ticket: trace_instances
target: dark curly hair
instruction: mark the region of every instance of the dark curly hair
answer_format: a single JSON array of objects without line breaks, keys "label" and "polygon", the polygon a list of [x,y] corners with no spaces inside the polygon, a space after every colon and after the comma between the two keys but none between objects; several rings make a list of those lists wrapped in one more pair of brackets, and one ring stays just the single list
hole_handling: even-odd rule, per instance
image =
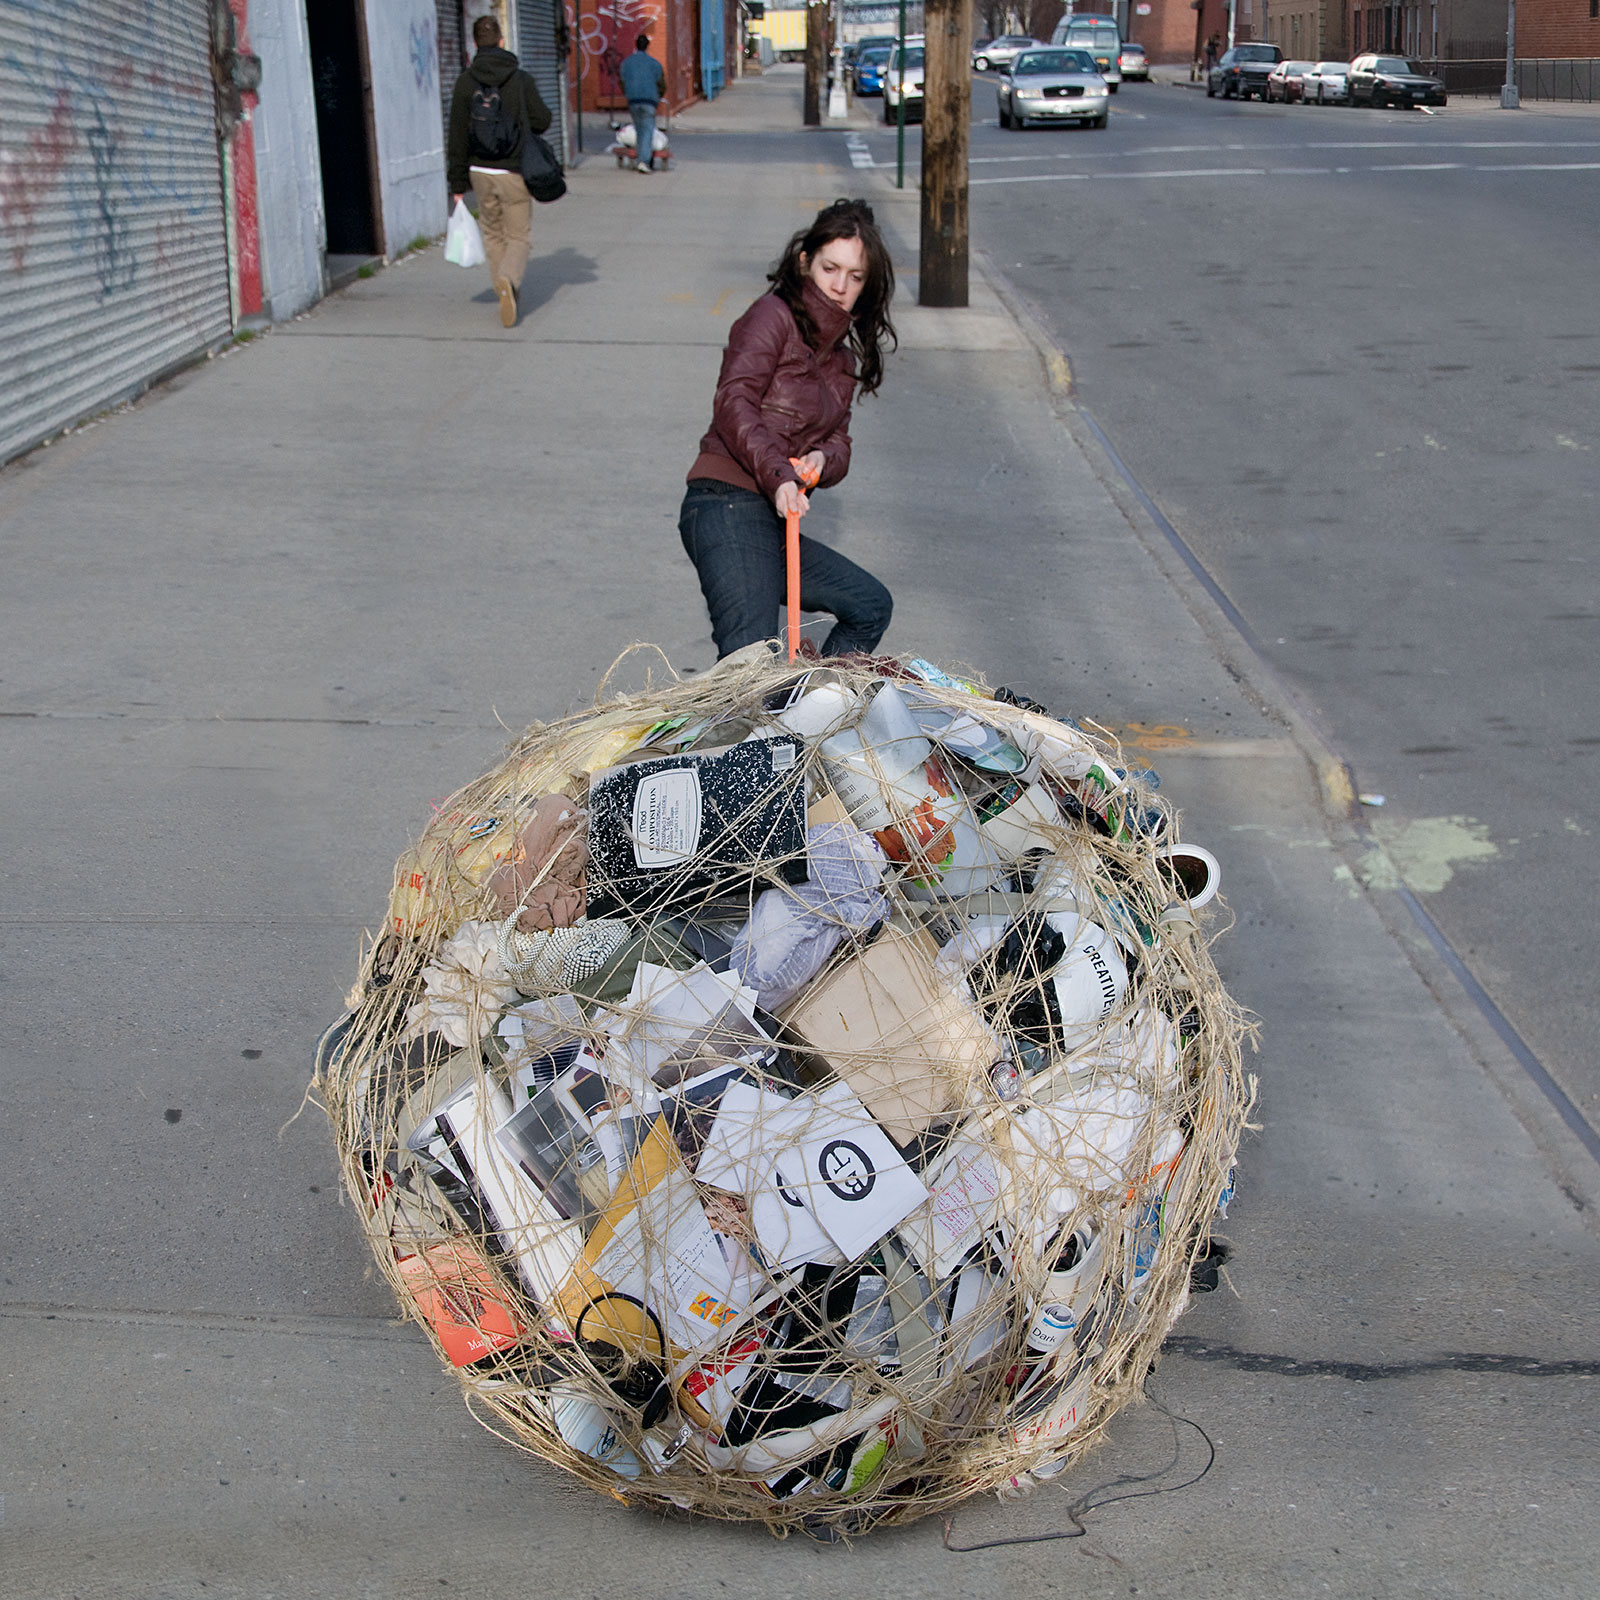
[{"label": "dark curly hair", "polygon": [[810,261],[818,251],[837,239],[854,238],[861,240],[866,266],[866,279],[854,307],[847,342],[855,356],[861,394],[874,394],[882,383],[885,349],[897,348],[897,337],[888,312],[895,282],[892,262],[869,205],[862,199],[840,198],[818,213],[812,224],[792,237],[768,278],[773,290],[789,308],[804,341],[815,350],[819,336],[802,297],[806,274],[801,260]]}]

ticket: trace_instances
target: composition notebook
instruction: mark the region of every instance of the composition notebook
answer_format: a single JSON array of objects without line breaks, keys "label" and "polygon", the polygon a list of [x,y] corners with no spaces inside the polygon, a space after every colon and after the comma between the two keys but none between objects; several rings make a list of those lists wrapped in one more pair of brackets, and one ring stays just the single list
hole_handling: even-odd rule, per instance
[{"label": "composition notebook", "polygon": [[805,880],[806,790],[797,770],[803,742],[791,736],[748,740],[719,750],[683,753],[601,770],[590,780],[587,909],[589,918],[689,911],[701,903],[736,893],[745,895],[752,877],[774,875],[791,884]]}]

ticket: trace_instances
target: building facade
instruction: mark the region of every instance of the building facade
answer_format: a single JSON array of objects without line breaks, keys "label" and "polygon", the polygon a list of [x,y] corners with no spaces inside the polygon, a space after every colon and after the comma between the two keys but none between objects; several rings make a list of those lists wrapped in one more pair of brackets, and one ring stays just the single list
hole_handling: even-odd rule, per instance
[{"label": "building facade", "polygon": [[442,230],[446,216],[438,0],[278,0],[53,0],[49,6],[0,5],[0,372],[0,462],[82,418],[125,399],[254,324],[293,316],[321,296],[340,263],[391,255]]}]

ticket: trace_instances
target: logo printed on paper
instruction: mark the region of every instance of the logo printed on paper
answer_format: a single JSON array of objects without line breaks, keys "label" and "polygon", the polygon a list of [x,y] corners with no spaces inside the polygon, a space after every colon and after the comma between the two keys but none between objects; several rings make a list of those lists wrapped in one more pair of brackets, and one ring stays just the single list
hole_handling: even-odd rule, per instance
[{"label": "logo printed on paper", "polygon": [[733,1307],[716,1299],[708,1293],[701,1293],[691,1301],[689,1309],[695,1317],[719,1327],[736,1315]]},{"label": "logo printed on paper", "polygon": [[877,1178],[876,1171],[865,1151],[849,1140],[835,1139],[824,1146],[818,1161],[819,1174],[830,1190],[841,1200],[851,1202],[863,1200],[871,1193]]}]

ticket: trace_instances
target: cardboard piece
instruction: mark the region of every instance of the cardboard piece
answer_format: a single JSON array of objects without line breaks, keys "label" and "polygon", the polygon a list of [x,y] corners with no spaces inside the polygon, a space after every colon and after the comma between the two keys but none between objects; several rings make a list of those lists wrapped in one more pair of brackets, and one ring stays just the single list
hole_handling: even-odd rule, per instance
[{"label": "cardboard piece", "polygon": [[783,1017],[788,1027],[826,1059],[838,1078],[849,1085],[897,1143],[906,1144],[960,1102],[971,1074],[984,1072],[1000,1051],[980,1016],[961,995],[940,984],[934,973],[935,947],[931,939],[889,927],[871,946],[820,980]]}]

